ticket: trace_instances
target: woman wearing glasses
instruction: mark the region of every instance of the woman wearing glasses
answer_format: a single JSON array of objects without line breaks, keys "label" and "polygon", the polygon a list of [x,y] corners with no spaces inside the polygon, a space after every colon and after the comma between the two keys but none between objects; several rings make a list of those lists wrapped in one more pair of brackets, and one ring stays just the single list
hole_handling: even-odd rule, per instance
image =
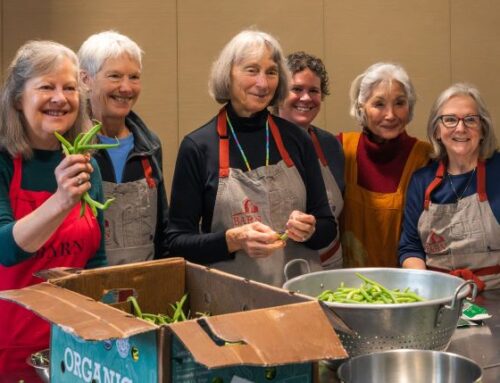
[{"label": "woman wearing glasses", "polygon": [[399,247],[400,263],[405,268],[429,269],[447,272],[476,282],[480,290],[500,287],[500,184],[497,179],[500,172],[500,156],[490,114],[477,89],[469,84],[455,84],[441,94],[432,108],[428,124],[428,137],[433,146],[434,163],[414,173],[408,189],[403,226],[403,232]]}]

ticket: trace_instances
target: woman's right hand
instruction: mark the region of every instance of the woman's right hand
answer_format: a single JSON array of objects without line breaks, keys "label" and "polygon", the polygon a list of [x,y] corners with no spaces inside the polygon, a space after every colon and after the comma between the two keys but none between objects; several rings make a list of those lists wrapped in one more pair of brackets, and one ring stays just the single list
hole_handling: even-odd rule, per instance
[{"label": "woman's right hand", "polygon": [[226,240],[229,252],[232,253],[242,249],[250,258],[264,258],[269,256],[275,251],[284,247],[285,245],[285,241],[279,239],[279,235],[273,230],[270,227],[259,222],[252,223],[230,229],[226,231]]},{"label": "woman's right hand", "polygon": [[58,187],[55,195],[63,209],[71,209],[81,198],[83,194],[91,189],[90,176],[93,170],[92,166],[90,163],[90,155],[76,154],[66,156],[56,168],[55,171],[55,175]]}]

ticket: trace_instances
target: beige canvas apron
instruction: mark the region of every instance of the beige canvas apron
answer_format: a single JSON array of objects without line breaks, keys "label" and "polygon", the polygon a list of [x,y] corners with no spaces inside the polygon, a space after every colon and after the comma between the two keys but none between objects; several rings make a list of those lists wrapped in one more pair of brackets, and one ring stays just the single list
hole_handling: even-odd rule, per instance
[{"label": "beige canvas apron", "polygon": [[[219,182],[211,228],[211,232],[218,232],[257,221],[267,225],[279,233],[285,231],[285,226],[290,214],[293,210],[306,211],[306,189],[301,177],[283,145],[279,131],[270,114],[268,120],[273,138],[283,159],[275,165],[264,166],[245,172],[239,169],[229,168],[229,140],[227,135],[226,116],[224,107],[219,114],[218,121],[220,170],[219,171]],[[270,256],[266,258],[252,258],[242,251],[236,252],[234,260],[218,262],[210,265],[215,268],[250,279],[276,286],[282,286],[285,281],[284,274],[284,266],[288,261],[298,258],[306,259],[309,263],[311,270],[321,270],[320,259],[317,251],[309,249],[303,244],[288,240],[285,248],[276,251]],[[290,271],[291,277],[306,271],[301,269]]]},{"label": "beige canvas apron", "polygon": [[106,198],[114,197],[116,199],[104,213],[105,241],[106,254],[109,265],[117,265],[154,259],[154,240],[157,217],[157,188],[151,174],[151,168],[148,158],[143,158],[142,162],[146,177],[138,181],[117,184],[103,181],[103,188]]},{"label": "beige canvas apron", "polygon": [[437,204],[430,202],[430,195],[443,179],[445,172],[445,165],[441,162],[436,173],[436,178],[427,189],[424,210],[418,222],[418,231],[426,253],[426,263],[428,268],[443,271],[451,271],[459,269],[469,269],[486,284],[486,289],[500,288],[500,227],[494,215],[488,202],[485,190],[485,162],[479,162],[477,169],[477,193],[463,198],[452,204]]},{"label": "beige canvas apron", "polygon": [[[343,208],[344,203],[342,193],[328,165],[327,161],[316,134],[313,129],[307,129],[312,140],[318,158],[321,171],[327,194],[328,200],[332,213],[336,219],[337,224],[339,222],[339,218]],[[340,230],[338,230],[337,235],[332,243],[319,251],[322,266],[326,269],[332,269],[341,268],[343,263],[342,254],[342,250],[340,242]]]}]

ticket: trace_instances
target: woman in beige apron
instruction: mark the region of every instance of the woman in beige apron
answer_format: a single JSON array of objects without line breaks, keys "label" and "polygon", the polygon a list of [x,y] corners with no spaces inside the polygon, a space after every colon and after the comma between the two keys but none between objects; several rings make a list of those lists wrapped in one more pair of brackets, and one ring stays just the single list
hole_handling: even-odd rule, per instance
[{"label": "woman in beige apron", "polygon": [[443,92],[433,106],[429,120],[428,136],[434,147],[434,157],[437,161],[414,174],[409,190],[405,215],[404,230],[400,245],[400,261],[403,267],[429,269],[446,272],[475,281],[480,290],[500,288],[500,184],[497,179],[500,172],[500,156],[490,116],[477,89],[467,84],[455,84]]},{"label": "woman in beige apron", "polygon": [[[316,152],[326,189],[329,204],[333,214],[338,222],[339,217],[343,207],[343,199],[342,192],[344,185],[344,158],[342,148],[337,139],[329,132],[311,125],[313,121],[319,113],[324,97],[329,94],[328,83],[328,74],[322,60],[304,52],[295,52],[287,56],[287,64],[292,76],[289,86],[288,96],[283,103],[279,105],[279,115],[306,130],[311,138]],[[324,268],[342,268],[342,252],[339,232],[333,242],[319,252],[321,261]]]},{"label": "woman in beige apron", "polygon": [[165,236],[168,219],[168,207],[162,172],[162,160],[161,145],[158,138],[132,110],[140,94],[141,88],[142,52],[139,46],[127,37],[111,30],[90,36],[82,45],[78,53],[81,62],[82,78],[88,89],[90,111],[93,118],[103,123],[99,140],[104,143],[120,141],[120,146],[116,148],[98,151],[95,156],[100,168],[103,179],[103,187],[106,198],[116,198],[104,215],[106,254],[110,265],[115,265],[161,258],[168,255]]},{"label": "woman in beige apron", "polygon": [[[243,31],[228,43],[214,64],[210,81],[211,94],[218,102],[226,104],[215,118],[183,139],[179,151],[173,181],[168,236],[171,253],[201,263],[248,278],[278,286],[284,283],[284,266],[288,261],[298,258],[307,259],[312,270],[321,270],[321,262],[317,251],[331,243],[336,234],[336,224],[330,210],[314,148],[306,133],[298,127],[269,113],[267,107],[281,101],[288,92],[287,72],[280,46],[272,36],[258,31]],[[290,277],[305,270],[290,270]]]}]

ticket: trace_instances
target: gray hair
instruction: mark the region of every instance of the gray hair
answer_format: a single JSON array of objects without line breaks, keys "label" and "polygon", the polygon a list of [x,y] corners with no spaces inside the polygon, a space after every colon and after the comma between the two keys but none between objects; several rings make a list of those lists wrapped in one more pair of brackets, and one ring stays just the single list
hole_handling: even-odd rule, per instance
[{"label": "gray hair", "polygon": [[78,60],[76,54],[66,46],[52,41],[29,41],[20,47],[7,70],[5,80],[1,90],[0,103],[0,148],[6,151],[12,156],[22,155],[26,160],[32,156],[32,147],[27,132],[26,122],[23,112],[16,107],[21,100],[25,90],[26,82],[33,78],[51,73],[65,59],[69,59],[74,66],[75,76],[78,85],[79,107],[75,124],[63,135],[72,142],[76,136],[88,127],[89,122],[85,109],[85,102],[80,85]]},{"label": "gray hair", "polygon": [[139,46],[128,37],[117,32],[112,30],[105,31],[92,35],[86,39],[79,49],[78,53],[81,69],[86,72],[93,78],[101,69],[106,60],[110,58],[115,58],[125,54],[138,63],[142,70],[142,58],[143,52]]},{"label": "gray hair", "polygon": [[218,103],[223,104],[230,101],[231,75],[232,65],[237,64],[250,57],[258,57],[263,54],[265,48],[270,49],[272,60],[277,64],[279,75],[278,86],[270,105],[276,105],[285,99],[288,94],[288,85],[289,73],[284,58],[281,47],[277,40],[269,34],[255,30],[244,30],[235,36],[225,45],[216,61],[213,63],[208,85],[209,89],[209,93]]},{"label": "gray hair", "polygon": [[409,110],[409,115],[408,122],[412,121],[416,99],[416,95],[414,87],[406,71],[401,65],[392,63],[380,62],[371,66],[355,78],[351,85],[350,92],[351,107],[350,108],[350,115],[356,119],[361,126],[366,127],[366,117],[363,107],[366,101],[371,97],[373,89],[381,83],[386,82],[390,84],[394,80],[399,82],[403,87],[408,100]]},{"label": "gray hair", "polygon": [[492,119],[485,103],[480,94],[479,90],[473,85],[465,83],[457,83],[452,85],[441,93],[432,106],[428,120],[427,129],[427,136],[433,147],[433,152],[431,157],[437,160],[443,160],[447,158],[447,151],[441,141],[437,139],[436,134],[439,124],[439,120],[443,106],[447,102],[452,98],[458,96],[467,96],[472,98],[476,105],[481,121],[481,126],[483,137],[480,143],[479,158],[483,160],[490,158],[498,148],[497,139],[495,135]]}]

